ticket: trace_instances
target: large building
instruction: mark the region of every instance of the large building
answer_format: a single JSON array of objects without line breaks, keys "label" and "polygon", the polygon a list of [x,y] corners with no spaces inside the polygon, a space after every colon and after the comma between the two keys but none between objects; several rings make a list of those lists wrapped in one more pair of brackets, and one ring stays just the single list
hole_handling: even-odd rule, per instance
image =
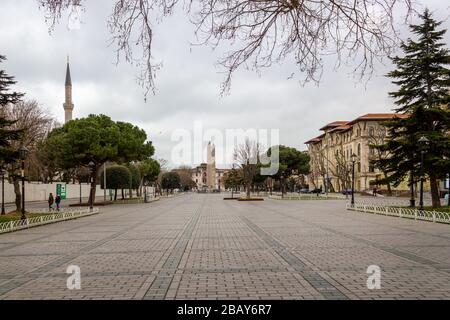
[{"label": "large building", "polygon": [[384,174],[373,166],[372,161],[386,156],[371,146],[382,144],[385,140],[388,133],[386,128],[382,123],[397,117],[406,117],[406,115],[386,113],[379,113],[375,114],[367,114],[350,121],[335,121],[326,125],[320,129],[324,133],[304,143],[308,145],[308,152],[310,156],[310,164],[311,170],[308,180],[310,187],[319,188],[331,192],[339,192],[345,189],[351,188],[351,158],[354,153],[356,155],[355,170],[355,189],[359,191],[366,190],[372,188],[372,182],[383,177]]},{"label": "large building", "polygon": [[65,123],[66,123],[71,120],[72,120],[74,105],[72,101],[72,84],[70,70],[69,61],[69,57],[67,60],[66,76],[65,83],[65,102],[63,106],[65,113]]}]

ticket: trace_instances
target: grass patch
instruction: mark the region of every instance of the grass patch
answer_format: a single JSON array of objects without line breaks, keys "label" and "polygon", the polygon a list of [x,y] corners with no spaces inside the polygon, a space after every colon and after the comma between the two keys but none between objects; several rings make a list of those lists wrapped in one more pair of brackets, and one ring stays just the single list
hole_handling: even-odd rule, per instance
[{"label": "grass patch", "polygon": [[450,213],[450,206],[441,206],[443,207],[436,208],[428,207],[424,207],[424,210],[429,211],[434,211]]},{"label": "grass patch", "polygon": [[[19,220],[21,219],[21,214],[20,212],[18,213],[15,211],[12,212],[5,215],[0,215],[0,223]],[[28,218],[32,218],[42,216],[48,215],[49,213],[26,213],[26,217]],[[50,213],[52,214],[55,212]]]},{"label": "grass patch", "polygon": [[[434,211],[441,212],[450,213],[450,206],[443,206],[438,208],[434,208],[430,206],[424,206],[424,210],[427,211]],[[412,208],[408,206],[392,206],[392,208],[412,209],[416,209],[419,210],[419,207],[417,206],[414,208]]]}]

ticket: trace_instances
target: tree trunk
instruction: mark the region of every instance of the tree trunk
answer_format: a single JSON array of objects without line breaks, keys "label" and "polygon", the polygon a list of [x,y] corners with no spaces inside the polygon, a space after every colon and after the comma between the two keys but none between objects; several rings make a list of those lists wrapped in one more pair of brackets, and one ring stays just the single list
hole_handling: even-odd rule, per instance
[{"label": "tree trunk", "polygon": [[122,200],[124,200],[125,199],[124,194],[124,189],[121,189]]},{"label": "tree trunk", "polygon": [[92,204],[96,203],[95,202],[96,190],[97,177],[98,171],[98,167],[96,167],[94,171],[94,173],[92,177],[91,178],[90,188],[89,197],[89,202],[90,204],[92,199]]},{"label": "tree trunk", "polygon": [[139,192],[138,196],[141,197],[143,193],[144,182],[144,178],[141,178],[141,180],[139,188]]},{"label": "tree trunk", "polygon": [[16,210],[17,212],[21,212],[21,204],[22,200],[21,196],[20,179],[19,177],[14,177],[13,184],[14,185],[15,199]]},{"label": "tree trunk", "polygon": [[129,199],[132,199],[133,195],[132,189],[130,187],[129,192]]},{"label": "tree trunk", "polygon": [[428,176],[430,176],[430,185],[432,201],[432,206],[433,208],[437,208],[441,206],[440,202],[440,198],[439,191],[438,182],[435,174],[433,173],[432,173]]},{"label": "tree trunk", "polygon": [[118,200],[117,199],[117,189],[115,189],[114,197],[114,201]]},{"label": "tree trunk", "polygon": [[247,184],[247,189],[246,187],[247,194],[246,195],[248,200],[250,198],[251,186],[250,184]]},{"label": "tree trunk", "polygon": [[[392,191],[391,186],[389,182],[386,183],[387,190],[387,194],[388,196],[392,196]],[[383,172],[385,179],[389,178],[388,177],[388,174],[385,172]]]}]

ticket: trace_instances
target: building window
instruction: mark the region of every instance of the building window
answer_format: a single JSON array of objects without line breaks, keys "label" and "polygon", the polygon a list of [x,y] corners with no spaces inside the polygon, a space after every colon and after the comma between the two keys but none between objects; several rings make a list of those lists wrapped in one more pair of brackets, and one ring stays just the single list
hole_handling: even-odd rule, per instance
[{"label": "building window", "polygon": [[361,154],[361,145],[359,144],[358,143],[357,152],[358,158]]}]

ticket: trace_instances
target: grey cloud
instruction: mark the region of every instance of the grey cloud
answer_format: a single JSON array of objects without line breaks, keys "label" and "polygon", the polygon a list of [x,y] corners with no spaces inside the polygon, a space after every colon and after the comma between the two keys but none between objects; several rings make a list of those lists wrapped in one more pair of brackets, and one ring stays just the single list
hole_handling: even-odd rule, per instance
[{"label": "grey cloud", "polygon": [[[50,36],[42,11],[38,10],[36,1],[2,0],[0,6],[0,32],[1,54],[7,55],[8,59],[4,66],[19,82],[17,88],[27,93],[27,97],[36,99],[62,121],[63,117],[64,79],[66,55],[70,53],[75,106],[74,117],[81,117],[91,113],[102,113],[110,115],[113,119],[132,122],[144,128],[155,145],[158,157],[169,159],[173,144],[170,140],[171,132],[178,128],[192,129],[194,120],[202,120],[206,128],[280,128],[281,143],[304,149],[304,141],[319,134],[318,130],[323,124],[338,119],[347,120],[369,112],[389,112],[392,108],[392,102],[386,93],[393,88],[389,80],[383,76],[391,67],[387,59],[385,66],[377,64],[375,75],[365,84],[350,76],[351,66],[333,70],[334,57],[325,57],[325,69],[319,87],[311,83],[301,87],[296,80],[285,79],[297,68],[291,60],[266,70],[259,76],[252,71],[241,70],[234,75],[231,95],[222,98],[218,96],[223,70],[214,64],[225,48],[214,51],[206,47],[191,47],[188,42],[195,41],[192,30],[185,16],[180,13],[155,26],[154,57],[163,62],[163,67],[157,76],[158,95],[150,97],[144,102],[142,89],[136,83],[137,69],[125,63],[115,65],[114,47],[108,47],[109,34],[105,23],[111,9],[111,0],[87,1],[88,7],[82,18],[83,23],[79,30],[67,30],[65,18]],[[426,2],[440,20],[446,18],[450,12],[449,8],[440,1],[435,0]],[[407,28],[401,27],[402,33],[408,37]],[[446,34],[446,41],[450,44],[450,33]],[[447,20],[442,27],[450,28]]]}]

